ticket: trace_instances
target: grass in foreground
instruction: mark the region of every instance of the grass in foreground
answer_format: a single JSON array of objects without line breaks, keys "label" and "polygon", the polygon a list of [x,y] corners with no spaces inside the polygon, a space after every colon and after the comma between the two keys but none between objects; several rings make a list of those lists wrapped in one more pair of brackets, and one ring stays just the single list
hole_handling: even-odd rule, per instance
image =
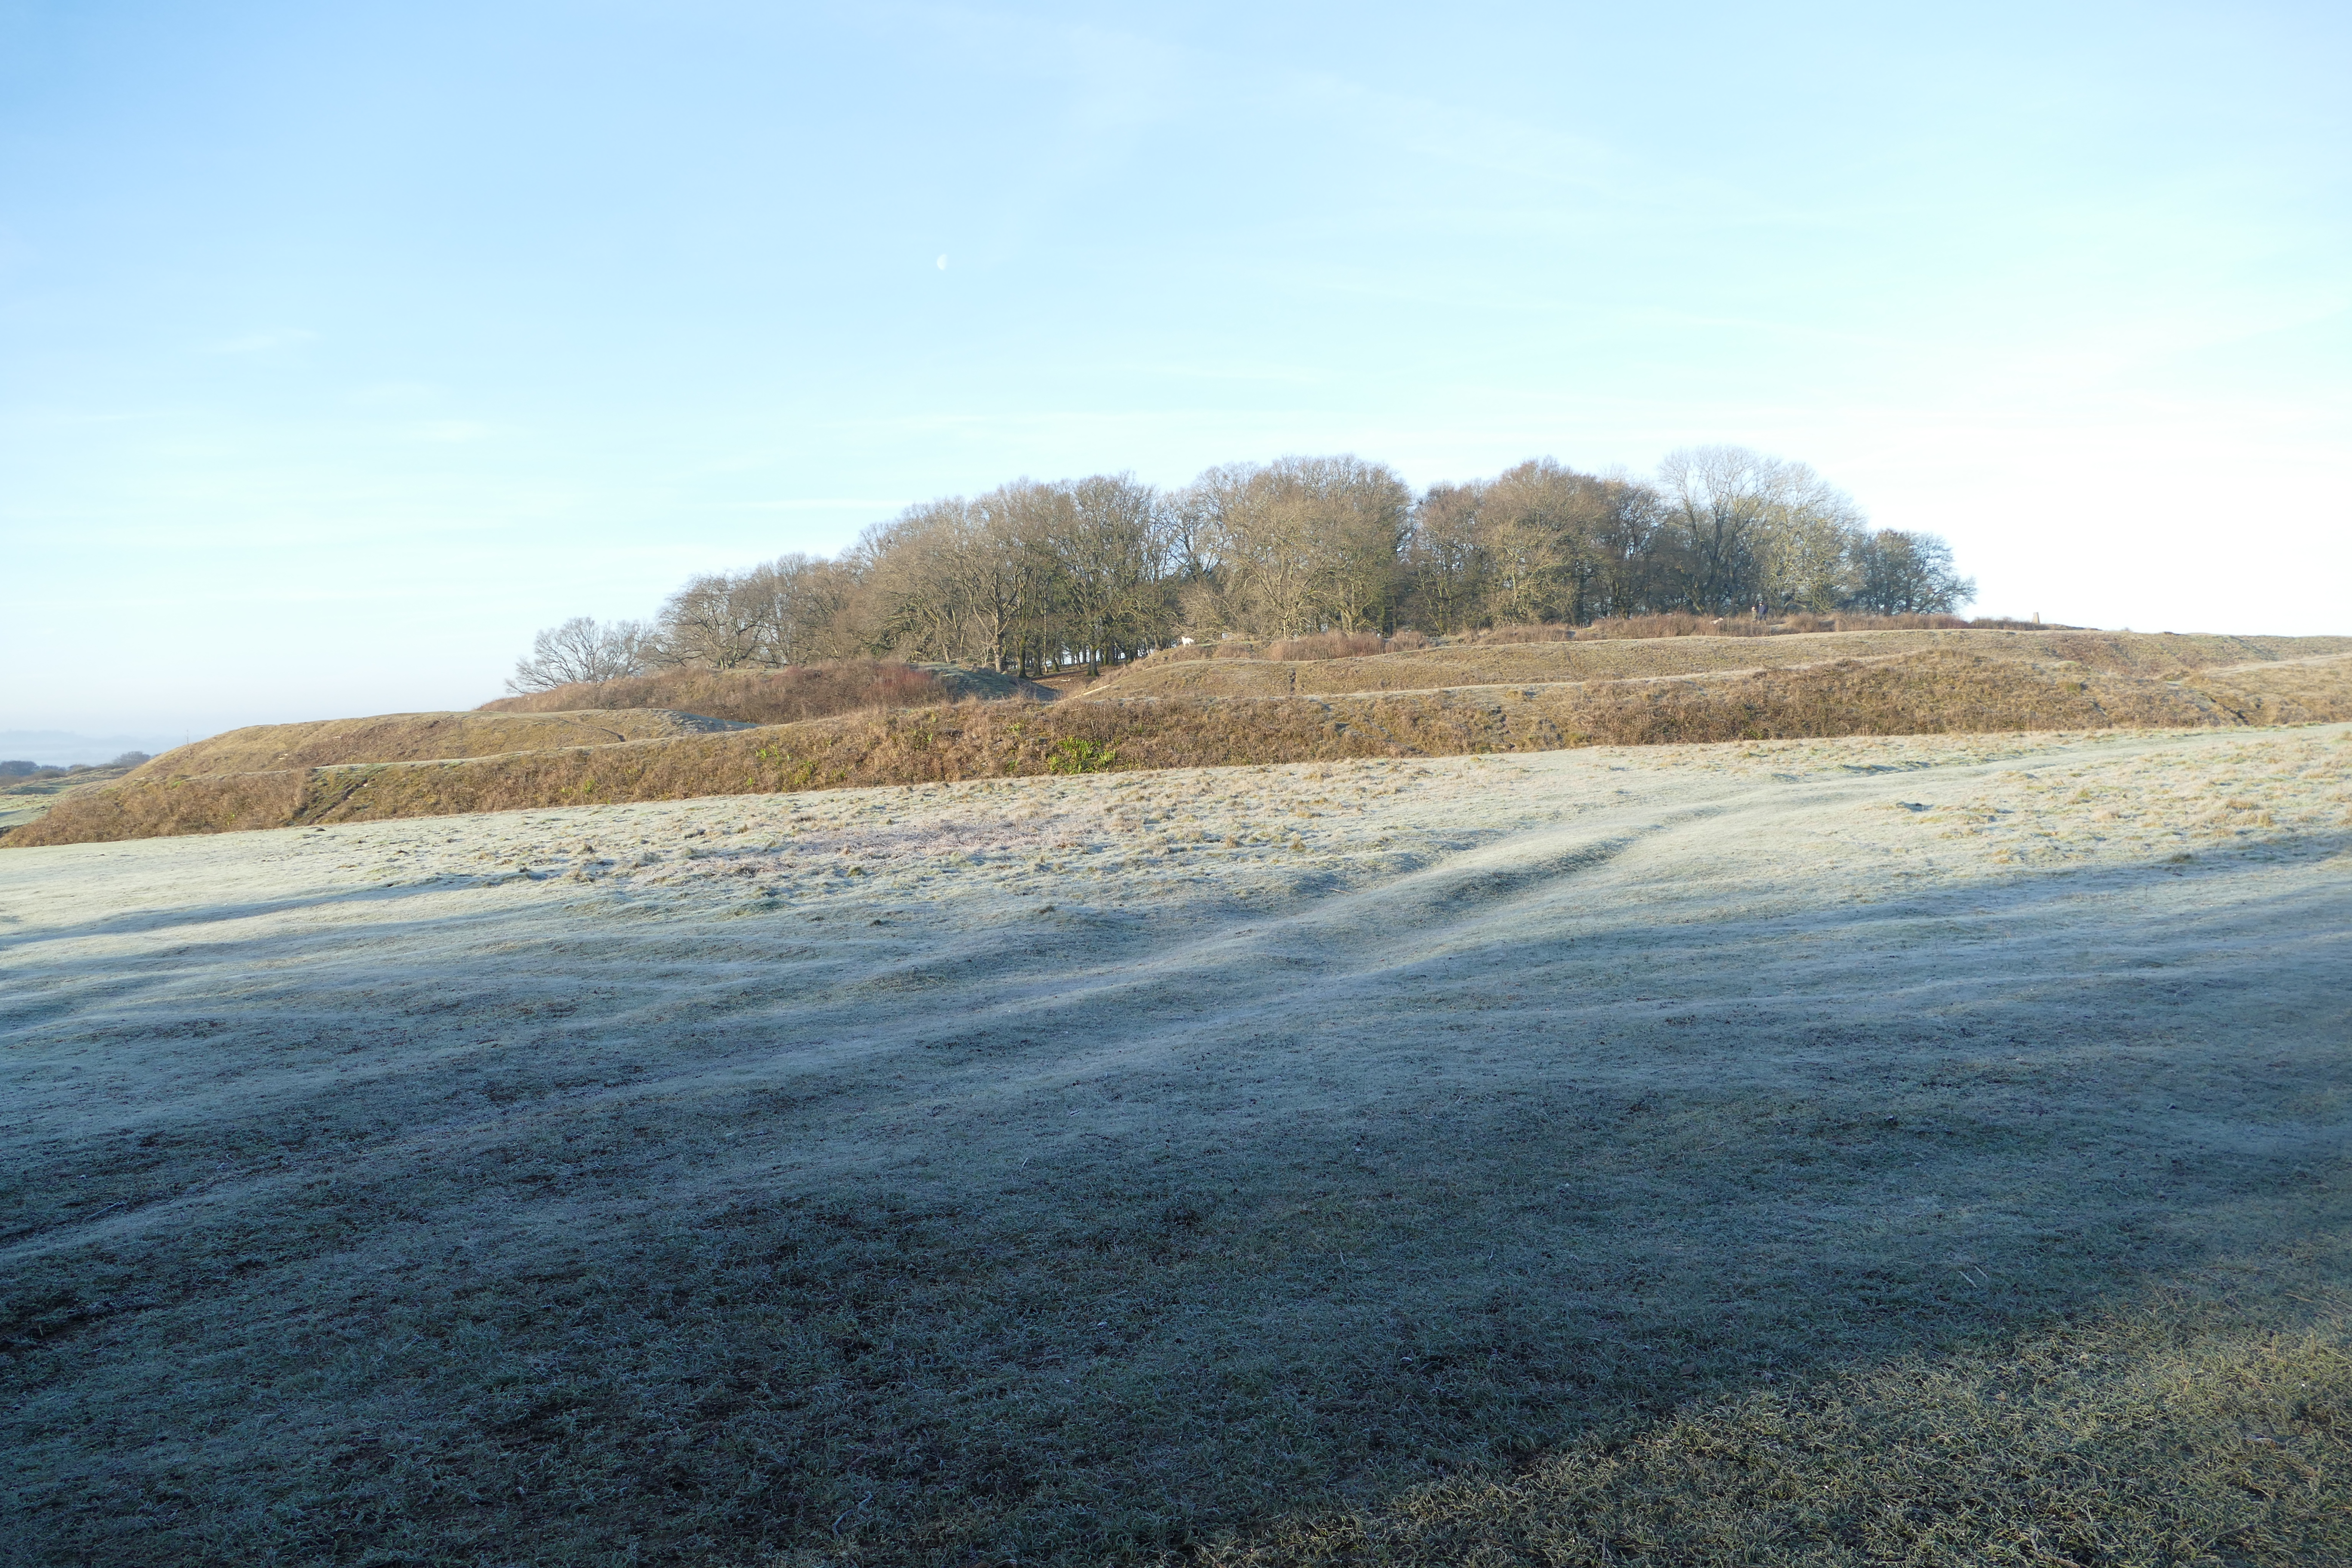
[{"label": "grass in foreground", "polygon": [[2197,1290],[2176,1290],[2131,1312],[2099,1315],[2000,1346],[1694,1405],[1640,1431],[1537,1461],[1510,1475],[1436,1483],[1383,1508],[1296,1521],[1202,1554],[1216,1563],[2007,1563],[2047,1565],[2339,1563],[2352,1560],[2352,1319],[2340,1294],[2267,1313]]},{"label": "grass in foreground", "polygon": [[[1943,812],[2025,815],[2061,837],[2105,831],[2082,748],[1941,772],[1910,751],[1783,782],[1769,755],[1679,784],[1599,761],[1571,796],[1543,760],[1440,767],[1402,796],[1370,767],[1315,781],[1335,811],[1378,810],[1406,859],[1301,873],[1271,907],[1233,907],[1217,879],[1171,878],[1148,910],[859,889],[760,916],[723,891],[661,915],[560,882],[451,893],[377,888],[146,891],[178,856],[239,857],[227,842],[35,858],[9,976],[6,1445],[16,1462],[0,1542],[32,1563],[2332,1563],[2352,1551],[2342,963],[2346,837],[2322,824],[2092,873],[2026,874],[1932,826]],[[2306,735],[2135,763],[2263,795],[2336,787]],[[64,880],[102,872],[140,891],[133,923]],[[975,818],[1002,816],[1024,785],[971,791]],[[741,806],[677,806],[679,833]]]}]

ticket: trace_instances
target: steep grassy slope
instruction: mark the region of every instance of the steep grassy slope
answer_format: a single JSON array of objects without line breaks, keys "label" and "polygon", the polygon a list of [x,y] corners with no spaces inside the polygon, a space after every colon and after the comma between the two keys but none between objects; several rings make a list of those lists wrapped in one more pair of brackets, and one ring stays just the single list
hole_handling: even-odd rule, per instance
[{"label": "steep grassy slope", "polygon": [[499,700],[482,705],[481,711],[515,713],[650,708],[677,710],[753,724],[785,723],[870,709],[916,707],[968,699],[1052,698],[1045,689],[998,672],[943,664],[913,665],[884,660],[848,660],[816,663],[772,670],[677,668],[601,683],[579,683]]},{"label": "steep grassy slope", "polygon": [[2268,667],[2232,668],[2218,689],[2053,664],[1934,649],[1880,658],[1680,678],[1270,699],[1205,697],[955,707],[849,715],[786,726],[460,761],[137,779],[73,802],[0,843],[20,846],[579,804],[1034,774],[1100,768],[1138,769],[1764,738],[2285,723],[2352,717],[2352,658],[2284,667],[2293,695],[2267,693]]},{"label": "steep grassy slope", "polygon": [[2352,655],[2334,655],[2221,667],[2199,671],[2181,682],[2256,722],[2275,721],[2257,715],[2273,715],[2294,710],[2314,718],[2343,717],[2347,697],[2352,697]]},{"label": "steep grassy slope", "polygon": [[723,731],[742,726],[689,712],[639,710],[616,711],[491,714],[467,711],[412,713],[249,727],[229,731],[164,752],[126,776],[143,783],[190,775],[252,773],[335,764],[478,757],[555,747],[592,745]]}]

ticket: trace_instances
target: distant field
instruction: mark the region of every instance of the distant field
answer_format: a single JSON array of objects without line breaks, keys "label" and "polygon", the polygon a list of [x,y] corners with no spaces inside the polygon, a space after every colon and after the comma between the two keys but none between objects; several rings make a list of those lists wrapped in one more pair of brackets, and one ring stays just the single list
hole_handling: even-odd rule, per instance
[{"label": "distant field", "polygon": [[[1308,1564],[2303,1566],[2352,1558],[2352,725],[1729,742],[1033,777],[372,822],[0,855],[0,1562],[50,1565],[694,1563],[766,1568]],[[1522,700],[1488,687],[1460,722],[1518,725]],[[751,742],[750,732],[605,747],[604,755]],[[1115,721],[1110,703],[1030,710]]]},{"label": "distant field", "polygon": [[[1151,661],[1055,702],[978,701],[911,709],[864,709],[797,723],[724,730],[692,715],[625,709],[593,713],[425,715],[239,732],[158,758],[119,785],[82,795],[0,840],[10,847],[600,802],[609,803],[1054,773],[1760,739],[2116,728],[2227,727],[2352,719],[2352,639],[2133,637],[2129,634],[1889,631],[1775,637],[1500,645],[1280,664],[1238,659]],[[525,746],[520,726],[546,724],[548,737]],[[621,738],[634,721],[653,738]]]},{"label": "distant field", "polygon": [[90,790],[123,778],[131,771],[123,766],[103,766],[47,777],[0,779],[0,834],[40,818],[69,794]]}]

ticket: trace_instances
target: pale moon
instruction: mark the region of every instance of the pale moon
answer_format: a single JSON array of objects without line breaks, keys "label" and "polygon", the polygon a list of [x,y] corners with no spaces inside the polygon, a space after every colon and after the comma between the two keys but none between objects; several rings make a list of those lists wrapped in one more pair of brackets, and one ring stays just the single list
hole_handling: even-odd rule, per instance
[{"label": "pale moon", "polygon": [[948,258],[944,253],[938,257],[936,264],[939,269],[945,270],[948,266]]}]

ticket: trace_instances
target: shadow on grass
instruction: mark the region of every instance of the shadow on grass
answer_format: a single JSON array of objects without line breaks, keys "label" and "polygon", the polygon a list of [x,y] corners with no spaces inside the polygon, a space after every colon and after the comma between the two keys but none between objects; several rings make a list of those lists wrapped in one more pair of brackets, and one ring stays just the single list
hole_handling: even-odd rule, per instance
[{"label": "shadow on grass", "polygon": [[[1439,1518],[1396,1554],[1458,1561],[1565,1455],[1628,1452],[1711,1401],[1979,1357],[2078,1324],[2231,1300],[2256,1328],[2294,1330],[2341,1274],[2345,885],[2310,869],[2341,837],[2175,867],[2061,873],[1818,911],[1670,923],[1625,857],[1540,856],[1547,870],[1433,881],[1428,926],[1359,892],[1206,936],[1112,932],[1049,954],[1021,931],[814,947],[803,931],[745,921],[584,935],[547,909],[315,932],[303,971],[252,979],[267,944],[220,943],[201,1041],[168,987],[117,1003],[106,1024],[112,1089],[51,1110],[8,1150],[9,1192],[70,1222],[7,1249],[12,1550],[30,1561],[621,1561],[620,1552],[721,1562],[1098,1562],[1176,1553],[1370,1556]],[[79,1218],[99,1196],[181,1191],[172,1209]],[[1488,1514],[1457,1504],[1483,1487],[1519,1500]],[[1659,1497],[1712,1472],[1663,1468]]]},{"label": "shadow on grass", "polygon": [[29,949],[99,937],[142,934],[184,930],[194,931],[239,921],[347,907],[358,908],[404,901],[419,896],[497,885],[497,879],[449,876],[428,882],[360,888],[344,887],[299,895],[143,909],[83,921],[42,925],[36,930],[0,940],[0,950]]}]

